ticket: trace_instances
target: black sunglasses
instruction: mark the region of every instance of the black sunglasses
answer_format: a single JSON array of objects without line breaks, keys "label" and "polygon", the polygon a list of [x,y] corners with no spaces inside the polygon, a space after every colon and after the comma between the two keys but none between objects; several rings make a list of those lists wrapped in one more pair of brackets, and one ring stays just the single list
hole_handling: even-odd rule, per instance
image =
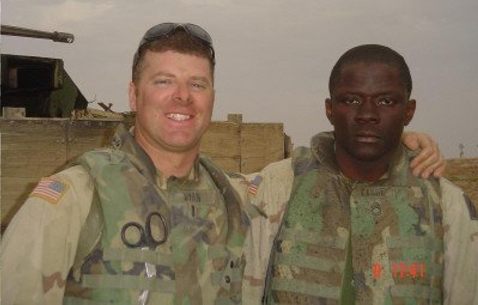
[{"label": "black sunglasses", "polygon": [[162,23],[154,26],[145,33],[138,47],[136,54],[136,56],[144,45],[159,39],[163,37],[167,37],[172,33],[178,28],[182,28],[186,33],[193,37],[198,39],[208,47],[211,51],[211,60],[213,65],[215,65],[215,52],[213,46],[211,37],[204,29],[197,25],[189,23]]}]

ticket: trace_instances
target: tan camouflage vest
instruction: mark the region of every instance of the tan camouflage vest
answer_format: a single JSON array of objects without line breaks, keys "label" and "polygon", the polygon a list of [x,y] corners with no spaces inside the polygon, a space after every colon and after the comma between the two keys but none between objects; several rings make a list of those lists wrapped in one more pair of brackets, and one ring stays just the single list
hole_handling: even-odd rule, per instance
[{"label": "tan camouflage vest", "polygon": [[[149,291],[149,304],[241,304],[241,290],[244,261],[242,253],[244,239],[249,223],[240,206],[239,198],[232,189],[223,173],[208,159],[201,157],[197,167],[200,182],[169,179],[167,190],[161,190],[156,185],[149,158],[123,133],[120,138],[118,146],[126,146],[121,141],[130,142],[129,150],[135,149],[134,155],[118,149],[113,149],[87,153],[79,158],[79,163],[89,170],[97,193],[81,235],[76,262],[71,271],[67,281],[64,304],[143,304],[137,300],[144,290]],[[153,211],[160,213],[165,219],[168,235],[166,242],[154,250],[126,247],[121,238],[121,230],[126,223],[134,221],[145,227],[146,216]],[[155,268],[157,276],[148,278],[145,270],[146,262]]]},{"label": "tan camouflage vest", "polygon": [[327,146],[328,154],[314,148],[312,157],[298,157],[295,163],[295,179],[288,208],[274,245],[269,271],[265,302],[272,304],[441,304],[442,297],[443,239],[442,216],[438,183],[432,180],[426,181],[413,177],[408,168],[408,157],[402,155],[387,178],[374,183],[359,183],[348,180],[338,172],[333,155],[333,140],[327,137],[315,147]]}]

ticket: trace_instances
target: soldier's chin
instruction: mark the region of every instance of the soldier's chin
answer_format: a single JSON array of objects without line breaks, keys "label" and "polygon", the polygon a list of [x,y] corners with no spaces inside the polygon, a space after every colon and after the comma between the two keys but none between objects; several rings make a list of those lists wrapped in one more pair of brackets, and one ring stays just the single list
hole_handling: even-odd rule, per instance
[{"label": "soldier's chin", "polygon": [[353,153],[354,158],[360,161],[365,162],[374,162],[380,160],[383,156],[384,155],[379,152],[374,150],[366,149],[361,149],[363,150],[358,150]]}]

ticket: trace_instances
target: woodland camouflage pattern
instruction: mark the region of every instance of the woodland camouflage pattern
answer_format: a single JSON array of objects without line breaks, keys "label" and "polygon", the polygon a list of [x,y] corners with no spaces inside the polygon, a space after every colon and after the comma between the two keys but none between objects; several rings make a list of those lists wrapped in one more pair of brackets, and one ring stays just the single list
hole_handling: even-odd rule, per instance
[{"label": "woodland camouflage pattern", "polygon": [[[426,215],[421,209],[393,208],[410,214],[419,226],[414,226],[410,232],[422,234],[431,232],[431,220],[439,220],[440,213],[443,217],[441,230],[435,223],[435,231],[437,238],[443,233],[444,254],[440,255],[440,251],[433,253],[421,250],[401,249],[396,245],[400,240],[387,243],[389,257],[382,255],[388,251],[380,242],[381,236],[376,236],[375,247],[355,242],[353,246],[360,248],[360,256],[353,261],[359,268],[359,277],[352,282],[352,273],[349,280],[344,279],[343,284],[335,279],[335,284],[340,287],[339,293],[348,291],[355,285],[358,299],[368,298],[371,292],[377,304],[387,304],[391,299],[380,299],[383,289],[376,285],[373,267],[383,263],[379,278],[383,284],[391,283],[390,294],[398,294],[402,291],[393,288],[396,284],[409,284],[411,280],[409,264],[402,280],[400,273],[402,265],[395,265],[395,279],[393,275],[393,261],[408,259],[422,258],[423,254],[435,256],[437,262],[443,259],[444,265],[442,284],[435,282],[439,281],[440,265],[435,263],[437,275],[430,282],[434,286],[442,285],[443,295],[443,304],[478,304],[478,275],[475,270],[478,263],[478,223],[475,209],[470,209],[469,201],[462,191],[445,179],[439,179],[439,188],[431,187],[429,196],[441,195],[440,207],[428,209],[432,214]],[[339,175],[331,180],[329,189],[323,190],[310,186],[303,199],[311,202],[309,207],[295,207],[297,215],[289,216],[290,211],[286,213],[289,224],[296,224],[295,228],[308,233],[296,234],[283,242],[277,242],[281,250],[289,255],[281,257],[282,263],[272,270],[282,273],[283,278],[292,278],[296,276],[308,277],[312,280],[324,279],[324,271],[317,272],[317,269],[323,269],[333,273],[345,269],[346,249],[350,247],[347,230],[333,230],[334,224],[336,229],[345,216],[330,217],[334,210],[345,210],[350,198],[351,208],[355,209],[355,217],[363,217],[366,213],[370,219],[378,216],[379,211],[384,216],[383,204],[378,210],[373,201],[363,209],[359,208],[360,202],[353,203],[367,198],[382,197],[381,187],[375,188],[370,192]],[[253,199],[253,203],[261,207],[269,218],[280,218],[289,194],[281,189],[292,189],[294,173],[289,160],[267,166],[260,174],[264,178],[257,194]],[[351,293],[343,293],[344,299],[337,298],[338,293],[328,286],[329,296],[335,297],[336,301],[311,298],[304,294],[295,294],[296,299],[289,301],[295,304],[349,304],[353,301],[344,297]],[[329,234],[335,234],[335,240],[315,236],[309,229],[317,229],[321,222],[312,218],[322,218],[328,216],[332,219],[332,227],[321,227]],[[293,162],[298,173],[304,172],[308,166],[313,167],[319,166],[300,161],[310,156],[310,149],[302,148],[295,152],[296,158]],[[334,201],[337,207],[327,207],[328,214],[319,215],[318,211],[324,210],[324,205],[312,204],[314,200],[321,202],[321,192],[335,193],[337,197]],[[322,150],[313,149],[313,153],[322,165],[331,167],[337,174],[337,169],[334,162],[323,162],[327,154],[331,154],[329,145],[328,153],[321,153]],[[391,224],[390,229],[382,229],[384,237],[390,236],[390,232],[403,231],[411,224]],[[309,238],[320,242],[328,248],[315,246],[311,242],[305,249],[302,242],[298,242],[299,246],[292,246],[298,240]],[[335,261],[335,266],[327,266],[327,260],[303,259],[303,252],[310,256],[321,256]],[[359,226],[353,227],[364,236],[370,236],[368,223],[364,222]],[[420,198],[421,185],[411,187],[409,191],[412,198]],[[255,235],[255,239],[267,240],[267,233],[274,233],[274,226],[269,226],[262,238]],[[280,184],[280,189],[271,187],[270,180],[288,182]],[[330,134],[321,134],[312,139],[323,138],[327,143],[331,138]],[[281,284],[290,290],[294,285],[293,281],[285,281]],[[404,298],[396,297],[391,304],[403,304]],[[301,272],[312,267],[312,276]],[[327,277],[323,283],[334,281],[334,277]],[[299,261],[302,266],[294,267],[289,265]],[[345,190],[339,191],[331,187],[333,184]],[[294,297],[294,294],[282,293],[283,297]],[[386,221],[379,221],[378,225],[386,225]],[[268,302],[274,301],[269,292]],[[270,244],[264,248],[276,249]],[[412,200],[412,207],[419,201]],[[395,204],[398,197],[389,203]],[[422,281],[421,277],[416,277],[416,281]],[[389,260],[389,265],[385,265],[385,260]],[[310,200],[310,195],[317,198]],[[267,267],[261,265],[262,271]],[[408,175],[401,175],[405,179]],[[304,289],[305,285],[297,289]]]},{"label": "woodland camouflage pattern", "polygon": [[[90,175],[83,166],[76,165],[51,177],[65,187],[55,200],[48,200],[32,195],[13,219],[2,239],[2,304],[62,304],[67,275],[74,264],[77,271],[82,262],[83,253],[88,253],[96,243],[79,235],[102,237],[92,233],[83,234],[85,222],[102,226],[100,222],[91,221],[89,210],[97,206],[93,202],[94,185]],[[277,231],[286,207],[294,179],[291,160],[287,159],[267,166],[262,172],[247,177],[247,182],[240,174],[229,180],[243,200],[245,210],[251,219],[251,229],[247,232],[243,250],[246,262],[242,284],[242,304],[261,304],[267,267],[274,237]],[[444,278],[443,282],[444,304],[478,304],[478,282],[476,270],[478,263],[478,224],[476,212],[465,198],[461,190],[444,179],[440,179],[444,235]],[[262,178],[256,194],[248,193],[248,186],[258,175]],[[69,294],[79,296],[86,291],[71,291],[69,282]],[[76,251],[79,239],[88,241]],[[170,304],[175,301],[165,297],[161,304]],[[164,182],[158,174],[156,183],[159,187]],[[78,279],[78,273],[72,272],[69,280]],[[144,219],[135,214],[134,218],[144,224]],[[168,281],[167,272],[157,271]],[[93,233],[99,228],[88,226]],[[250,200],[252,205],[245,204]],[[114,242],[114,235],[110,240]],[[206,234],[200,236],[212,236]]]},{"label": "woodland camouflage pattern", "polygon": [[[197,160],[194,170],[187,179],[165,179],[155,173],[154,166],[144,152],[137,146],[129,133],[122,127],[115,137],[113,149],[90,152],[80,157],[79,162],[82,166],[77,166],[55,177],[70,188],[78,186],[68,181],[71,171],[78,172],[86,168],[93,180],[86,183],[92,196],[87,196],[93,213],[81,212],[80,220],[65,215],[72,211],[60,213],[72,222],[72,227],[60,217],[48,220],[36,238],[47,244],[44,253],[53,253],[50,260],[42,254],[42,249],[31,254],[33,261],[26,260],[13,263],[22,274],[17,274],[6,282],[17,283],[29,273],[34,278],[21,286],[15,288],[4,300],[5,304],[60,304],[65,289],[64,304],[137,304],[141,290],[150,290],[150,304],[240,304],[244,264],[243,246],[246,233],[249,229],[249,220],[240,205],[241,201],[228,184],[227,179],[211,162],[203,158]],[[125,246],[120,235],[123,225],[132,220],[144,226],[146,217],[151,211],[158,211],[165,217],[169,236],[166,242],[154,250],[137,248],[132,249]],[[144,273],[146,262],[156,265],[157,277],[148,280]],[[46,208],[62,209],[61,204],[70,205],[62,199],[55,203],[42,203]],[[12,230],[24,231],[20,215],[13,223]],[[28,201],[24,213],[39,202]],[[65,200],[71,199],[72,195],[66,192]],[[65,285],[66,273],[70,274]],[[221,186],[216,187],[215,178]],[[9,238],[4,243],[9,247]],[[94,182],[95,195],[93,199],[93,186]],[[60,240],[50,238],[61,236]],[[7,253],[7,260],[13,260]],[[79,215],[78,210],[71,215]],[[62,258],[53,254],[58,252]],[[206,166],[212,174],[208,174]]]},{"label": "woodland camouflage pattern", "polygon": [[[270,302],[304,304],[333,304],[353,302],[357,304],[388,304],[415,301],[429,304],[431,298],[433,304],[441,304],[441,286],[443,242],[442,217],[436,183],[422,183],[409,172],[407,159],[400,149],[391,172],[375,183],[362,183],[350,180],[341,175],[334,163],[333,137],[313,142],[313,156],[297,156],[294,187],[287,212],[273,251],[273,258]],[[396,267],[404,263],[408,266],[419,263],[426,276],[397,277]],[[303,150],[309,155],[311,150]]]}]

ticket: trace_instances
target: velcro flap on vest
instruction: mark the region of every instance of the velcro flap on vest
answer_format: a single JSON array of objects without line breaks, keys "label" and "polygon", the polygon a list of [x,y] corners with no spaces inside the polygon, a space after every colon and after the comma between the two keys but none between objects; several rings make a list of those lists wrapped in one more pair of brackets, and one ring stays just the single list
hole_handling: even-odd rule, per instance
[{"label": "velcro flap on vest", "polygon": [[322,236],[321,233],[312,231],[300,231],[292,229],[284,229],[282,236],[284,240],[288,240],[298,242],[303,242],[308,243],[315,244],[319,246],[340,249],[345,249],[347,243],[347,239],[340,237],[326,236]]},{"label": "velcro flap on vest", "polygon": [[160,253],[148,250],[136,249],[128,248],[120,249],[106,248],[103,252],[103,259],[106,261],[126,261],[144,263],[150,263],[156,265],[169,266],[173,266],[173,258],[171,254]]},{"label": "velcro flap on vest", "polygon": [[82,278],[83,285],[88,288],[103,289],[116,289],[139,290],[143,290],[166,293],[175,293],[175,281],[168,280],[164,280],[157,278],[149,278],[140,276],[128,275],[93,274],[84,274]]},{"label": "velcro flap on vest", "polygon": [[322,258],[301,255],[293,255],[280,253],[276,253],[277,258],[275,263],[298,267],[306,268],[311,269],[328,272],[341,272],[344,270],[345,262],[338,262]]},{"label": "velcro flap on vest", "polygon": [[428,237],[409,237],[403,236],[401,237],[387,237],[386,243],[388,248],[417,248],[432,249],[436,251],[442,251],[443,247],[443,241],[438,240]]},{"label": "velcro flap on vest", "polygon": [[334,299],[338,300],[340,296],[340,290],[338,287],[334,287],[306,282],[293,279],[274,278],[272,285],[272,290],[279,291],[283,291],[314,296],[315,297],[320,297],[328,299]]},{"label": "velcro flap on vest", "polygon": [[[63,297],[63,301],[62,305],[111,305],[111,302],[107,301],[101,301],[86,299],[79,298],[68,296]],[[126,301],[121,303],[117,302],[116,301],[115,305],[128,305],[131,303]]]},{"label": "velcro flap on vest", "polygon": [[441,293],[440,289],[432,287],[425,286],[407,285],[396,285],[390,287],[390,293],[393,297],[416,298],[430,299],[433,301],[441,301]]}]

